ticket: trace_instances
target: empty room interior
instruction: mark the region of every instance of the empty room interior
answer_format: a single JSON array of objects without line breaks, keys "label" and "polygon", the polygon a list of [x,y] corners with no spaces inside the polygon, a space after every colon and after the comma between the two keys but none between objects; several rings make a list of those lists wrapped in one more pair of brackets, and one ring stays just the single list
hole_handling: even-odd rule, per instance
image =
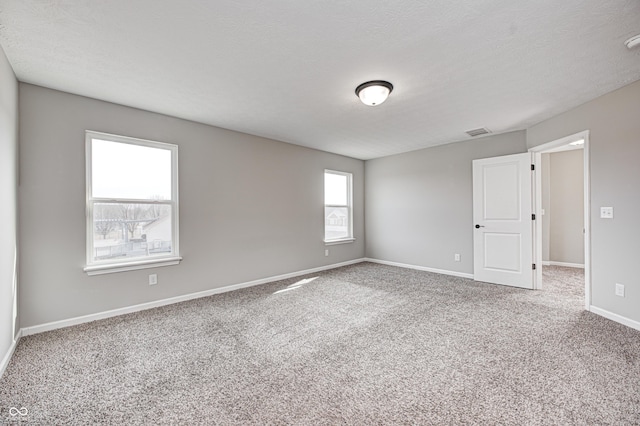
[{"label": "empty room interior", "polygon": [[0,0],[0,424],[640,424],[640,220],[640,52],[640,4],[638,0],[508,2],[503,0],[448,2],[391,1],[309,2],[155,1]]}]

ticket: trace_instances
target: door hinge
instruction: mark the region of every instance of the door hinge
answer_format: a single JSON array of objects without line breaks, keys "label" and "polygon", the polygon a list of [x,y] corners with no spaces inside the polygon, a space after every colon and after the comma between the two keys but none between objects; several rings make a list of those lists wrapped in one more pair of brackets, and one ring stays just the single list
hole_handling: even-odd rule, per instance
[{"label": "door hinge", "polygon": [[532,264],[532,269],[535,270],[536,270],[536,264],[534,264],[536,263]]},{"label": "door hinge", "polygon": [[534,214],[532,214],[532,220],[536,220],[536,215]]},{"label": "door hinge", "polygon": [[531,164],[531,170],[534,171],[535,169],[535,165],[533,164]]}]

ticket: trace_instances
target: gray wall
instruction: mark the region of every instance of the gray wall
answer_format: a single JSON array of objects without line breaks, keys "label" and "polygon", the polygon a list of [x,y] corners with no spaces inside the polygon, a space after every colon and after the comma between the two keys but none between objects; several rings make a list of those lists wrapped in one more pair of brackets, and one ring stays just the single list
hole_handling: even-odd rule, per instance
[{"label": "gray wall", "polygon": [[541,195],[542,199],[541,202],[544,213],[542,216],[542,258],[543,262],[549,261],[549,251],[550,229],[551,225],[550,220],[551,215],[550,178],[550,154],[545,152],[542,156],[542,163],[540,168],[541,178]]},{"label": "gray wall", "polygon": [[[638,186],[640,182],[640,119],[640,81],[638,81],[536,125],[527,130],[527,147],[534,147],[585,130],[590,130],[590,188],[591,240],[592,305],[635,321],[640,321],[640,282],[637,265],[640,254],[640,222],[638,216],[640,201]],[[599,213],[600,206],[614,206],[614,219],[601,219]],[[626,294],[624,298],[615,296],[615,283],[625,284]]]},{"label": "gray wall", "polygon": [[583,232],[584,224],[584,161],[582,149],[560,152],[550,154],[550,205],[549,260],[553,262],[584,264],[584,236]]},{"label": "gray wall", "polygon": [[14,325],[14,302],[17,297],[15,266],[17,259],[16,246],[17,240],[17,167],[18,127],[18,85],[12,69],[1,47],[0,49],[0,215],[0,358],[2,362],[12,344],[15,333]]},{"label": "gray wall", "polygon": [[[524,130],[420,150],[373,160],[366,161],[365,201],[367,245],[366,249],[367,257],[382,260],[469,274],[473,273],[472,160],[477,159],[526,152],[526,142]],[[461,253],[461,262],[454,262],[454,253]]]},{"label": "gray wall", "polygon": [[[363,199],[364,165],[362,161],[73,95],[20,83],[20,150],[21,182],[19,194],[21,249],[20,315],[22,328],[75,317],[360,258],[364,257],[364,222]],[[85,261],[85,168],[84,133],[86,129],[171,143],[179,144],[180,249],[184,259],[181,265],[89,277],[82,271]],[[327,168],[354,173],[354,243],[330,246],[330,257],[324,257],[323,228],[323,172]],[[158,285],[149,287],[147,278],[149,273],[158,273]]]}]

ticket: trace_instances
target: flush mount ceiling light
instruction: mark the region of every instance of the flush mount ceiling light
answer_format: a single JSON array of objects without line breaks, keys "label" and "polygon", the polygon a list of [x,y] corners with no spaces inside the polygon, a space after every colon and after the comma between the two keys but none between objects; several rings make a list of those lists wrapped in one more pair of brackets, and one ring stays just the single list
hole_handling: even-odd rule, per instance
[{"label": "flush mount ceiling light", "polygon": [[640,45],[640,34],[637,35],[632,37],[625,41],[625,44],[628,49],[631,49],[639,45]]},{"label": "flush mount ceiling light", "polygon": [[393,85],[386,81],[376,80],[363,83],[358,86],[355,91],[356,94],[365,105],[374,106],[378,105],[384,102],[392,91],[393,89]]}]

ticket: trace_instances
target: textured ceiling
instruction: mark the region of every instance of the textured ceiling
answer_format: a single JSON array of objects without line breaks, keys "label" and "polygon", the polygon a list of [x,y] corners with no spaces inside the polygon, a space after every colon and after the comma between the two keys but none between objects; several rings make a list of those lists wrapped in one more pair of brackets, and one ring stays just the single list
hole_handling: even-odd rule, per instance
[{"label": "textured ceiling", "polygon": [[[362,159],[368,159],[466,139],[466,130],[487,126],[493,133],[522,129],[627,84],[640,79],[640,48],[628,50],[622,42],[640,32],[640,0],[547,0],[525,1],[501,0],[430,1],[398,0],[314,0],[238,1],[166,0],[0,0],[0,42],[21,81]],[[358,84],[375,78],[391,81],[395,88],[388,101],[376,108],[362,105],[353,91]]]}]

